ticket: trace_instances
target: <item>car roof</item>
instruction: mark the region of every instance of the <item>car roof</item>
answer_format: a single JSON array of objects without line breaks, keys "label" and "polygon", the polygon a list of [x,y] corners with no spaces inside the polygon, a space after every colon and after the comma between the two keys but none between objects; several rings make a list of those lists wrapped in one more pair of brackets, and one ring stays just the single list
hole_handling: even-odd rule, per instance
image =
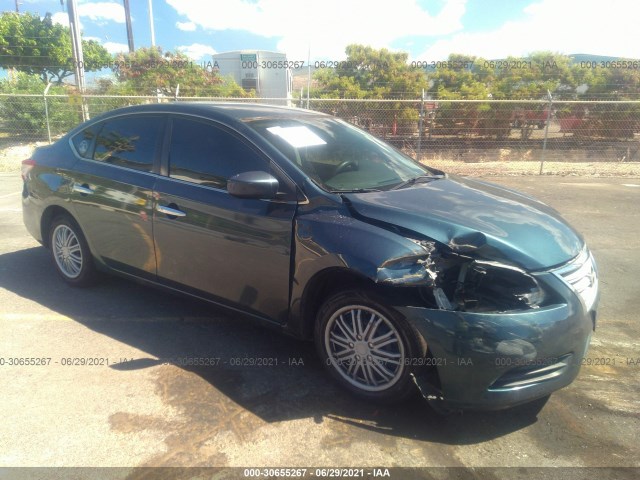
[{"label": "car roof", "polygon": [[290,119],[292,118],[326,116],[328,115],[318,112],[298,108],[252,103],[197,101],[189,102],[181,101],[162,103],[154,103],[125,107],[106,112],[100,115],[100,119],[115,115],[121,115],[129,113],[151,113],[155,112],[170,113],[178,113],[200,115],[214,119],[242,121],[265,118],[273,119],[282,118]]}]

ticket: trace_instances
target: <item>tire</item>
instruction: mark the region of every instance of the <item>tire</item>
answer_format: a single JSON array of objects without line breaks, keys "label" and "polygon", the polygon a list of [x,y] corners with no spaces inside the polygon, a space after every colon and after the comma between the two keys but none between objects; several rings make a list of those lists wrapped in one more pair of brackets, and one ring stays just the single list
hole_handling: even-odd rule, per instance
[{"label": "tire", "polygon": [[57,271],[64,281],[73,286],[84,287],[93,284],[96,278],[96,272],[91,252],[80,228],[73,219],[66,215],[54,218],[51,224],[49,232],[49,245],[53,261]]},{"label": "tire", "polygon": [[424,358],[426,354],[426,344],[418,334],[398,312],[386,306],[370,291],[352,290],[330,296],[318,312],[315,330],[315,343],[324,365],[335,380],[352,393],[362,398],[383,403],[394,403],[403,400],[417,390],[410,376],[422,362],[411,360]]}]

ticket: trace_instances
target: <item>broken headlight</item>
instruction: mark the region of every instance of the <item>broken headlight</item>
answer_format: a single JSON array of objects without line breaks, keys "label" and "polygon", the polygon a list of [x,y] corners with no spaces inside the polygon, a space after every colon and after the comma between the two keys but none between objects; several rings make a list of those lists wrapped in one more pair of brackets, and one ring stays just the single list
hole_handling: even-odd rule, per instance
[{"label": "broken headlight", "polygon": [[493,262],[479,261],[471,261],[460,266],[452,295],[454,308],[466,311],[488,312],[517,310],[537,308],[544,303],[546,296],[545,292],[538,282],[535,277],[516,267]]},{"label": "broken headlight", "polygon": [[457,255],[440,255],[433,241],[409,239],[423,248],[424,252],[416,253],[387,260],[377,269],[377,281],[384,285],[410,287],[419,287],[418,292],[423,301],[434,309],[482,312],[499,312],[523,310],[538,308],[548,299],[545,292],[534,276],[517,267],[498,262],[479,260]]}]

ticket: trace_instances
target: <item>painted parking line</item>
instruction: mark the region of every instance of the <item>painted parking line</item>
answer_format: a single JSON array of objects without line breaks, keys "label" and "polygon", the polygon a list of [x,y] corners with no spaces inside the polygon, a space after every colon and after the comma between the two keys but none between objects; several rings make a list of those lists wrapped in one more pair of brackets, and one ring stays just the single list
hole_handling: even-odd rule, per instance
[{"label": "painted parking line", "polygon": [[1,195],[0,194],[0,198],[7,198],[11,196],[18,195],[19,195],[22,193],[18,191],[7,194]]},{"label": "painted parking line", "polygon": [[60,314],[47,314],[25,313],[2,313],[0,316],[0,322],[30,321],[76,321],[70,317]]},{"label": "painted parking line", "polygon": [[152,316],[148,317],[130,316],[107,317],[93,316],[80,316],[73,318],[63,314],[47,313],[0,313],[0,322],[33,321],[67,321],[83,323],[108,322],[112,323],[129,322],[154,322],[189,323],[204,323],[209,322],[216,317],[208,316]]},{"label": "painted parking line", "polygon": [[[610,186],[615,184],[607,183],[583,182],[559,182],[559,185],[565,185],[577,187],[605,187]],[[640,187],[640,184],[627,183],[623,184],[619,184],[622,186],[629,187]]]},{"label": "painted parking line", "polygon": [[610,185],[606,183],[584,182],[559,182],[559,185],[565,185],[583,187],[604,187]]}]

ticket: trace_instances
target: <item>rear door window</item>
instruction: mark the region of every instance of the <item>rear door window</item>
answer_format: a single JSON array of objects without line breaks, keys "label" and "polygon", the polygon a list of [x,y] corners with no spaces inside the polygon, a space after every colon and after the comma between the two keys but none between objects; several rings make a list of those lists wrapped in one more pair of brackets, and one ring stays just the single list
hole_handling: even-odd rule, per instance
[{"label": "rear door window", "polygon": [[148,115],[133,115],[135,116],[120,117],[106,121],[103,125],[97,138],[93,160],[141,171],[151,172],[153,167],[156,156],[161,143],[165,117]]}]

